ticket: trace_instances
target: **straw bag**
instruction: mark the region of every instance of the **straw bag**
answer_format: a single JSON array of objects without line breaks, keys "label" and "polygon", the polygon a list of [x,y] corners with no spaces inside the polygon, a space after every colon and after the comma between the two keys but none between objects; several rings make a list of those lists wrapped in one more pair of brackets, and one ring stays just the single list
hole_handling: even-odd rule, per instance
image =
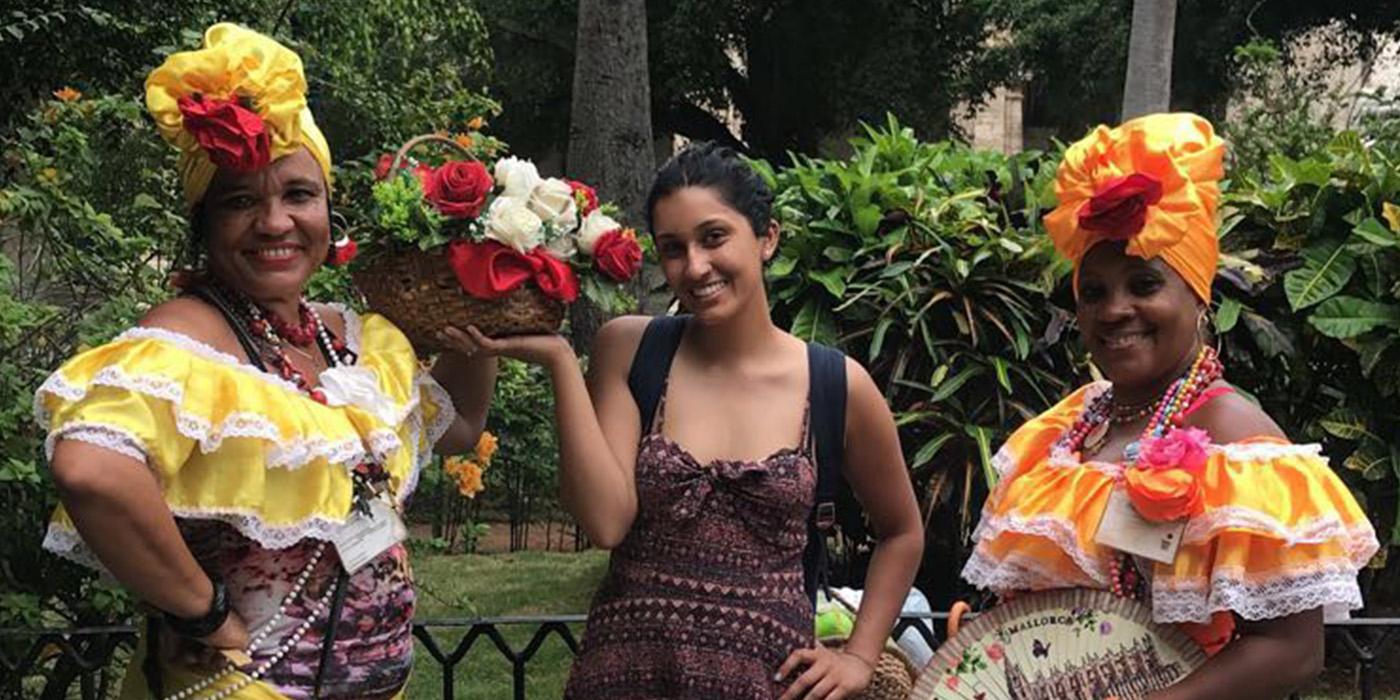
[{"label": "straw bag", "polygon": [[[890,641],[882,652],[876,665],[870,683],[864,691],[853,696],[851,700],[906,700],[913,688],[917,672],[908,656],[894,643]],[[835,649],[841,648],[846,640],[844,637],[825,637],[820,640],[823,645]]]},{"label": "straw bag", "polygon": [[[352,278],[372,310],[383,315],[405,333],[419,354],[430,354],[445,349],[436,341],[436,333],[451,325],[461,329],[473,324],[486,335],[494,337],[557,332],[564,321],[565,304],[548,297],[532,284],[525,284],[499,299],[487,300],[472,297],[463,290],[447,259],[446,246],[426,251],[415,248],[385,252],[359,264],[352,270]],[[434,143],[446,145],[470,157],[470,153],[458,143],[438,135],[423,135],[409,140],[395,154],[389,172],[396,173],[411,150],[423,144]]]}]

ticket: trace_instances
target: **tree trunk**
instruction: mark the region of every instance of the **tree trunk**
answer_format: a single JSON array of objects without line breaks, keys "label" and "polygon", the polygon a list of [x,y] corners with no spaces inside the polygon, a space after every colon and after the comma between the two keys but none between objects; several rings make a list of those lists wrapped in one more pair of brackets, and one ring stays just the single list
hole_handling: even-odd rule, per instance
[{"label": "tree trunk", "polygon": [[1120,119],[1125,120],[1146,114],[1168,111],[1170,105],[1173,47],[1177,0],[1134,0],[1127,68]]},{"label": "tree trunk", "polygon": [[[579,0],[578,25],[569,143],[566,163],[570,176],[594,186],[602,199],[617,203],[628,225],[642,227],[644,199],[655,169],[652,142],[645,0]],[[599,326],[605,321],[602,311],[581,298],[571,313],[574,347],[587,351]]]}]

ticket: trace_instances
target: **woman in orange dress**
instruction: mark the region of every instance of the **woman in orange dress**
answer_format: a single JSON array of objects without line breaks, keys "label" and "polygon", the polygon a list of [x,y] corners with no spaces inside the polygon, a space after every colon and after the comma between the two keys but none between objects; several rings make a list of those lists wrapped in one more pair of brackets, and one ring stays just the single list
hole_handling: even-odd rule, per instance
[{"label": "woman in orange dress", "polygon": [[[1189,114],[1158,114],[1135,119],[1116,128],[1100,127],[1067,150],[1055,185],[1060,205],[1044,219],[1057,250],[1073,263],[1077,323],[1093,361],[1106,378],[1079,389],[1013,433],[994,459],[1001,479],[985,505],[964,579],[998,593],[1077,587],[1105,589],[1146,602],[1159,623],[1181,623],[1211,658],[1182,682],[1148,696],[1154,700],[1279,698],[1318,675],[1324,657],[1324,621],[1363,606],[1356,575],[1379,547],[1372,526],[1316,445],[1294,445],[1259,407],[1230,388],[1208,332],[1211,286],[1218,260],[1216,212],[1225,146],[1205,119]],[[1122,551],[1142,549],[1097,530],[1112,498],[1130,517],[1179,536],[1178,549],[1166,564]]]}]

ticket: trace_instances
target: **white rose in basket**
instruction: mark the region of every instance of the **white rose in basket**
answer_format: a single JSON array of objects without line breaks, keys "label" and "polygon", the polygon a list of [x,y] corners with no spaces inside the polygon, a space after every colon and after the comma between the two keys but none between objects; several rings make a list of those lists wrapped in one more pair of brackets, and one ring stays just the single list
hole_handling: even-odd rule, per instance
[{"label": "white rose in basket", "polygon": [[530,210],[539,216],[545,223],[550,224],[556,233],[563,234],[571,233],[578,225],[577,205],[572,187],[565,181],[553,177],[539,182],[530,193],[528,204]]},{"label": "white rose in basket", "polygon": [[537,168],[531,161],[512,157],[505,157],[496,162],[494,174],[495,181],[503,188],[502,192],[503,196],[525,199],[529,197],[534,189],[541,181]]},{"label": "white rose in basket", "polygon": [[543,243],[544,232],[542,220],[528,208],[527,204],[523,199],[507,196],[499,196],[492,203],[487,213],[486,237],[504,244],[522,253],[527,253]]},{"label": "white rose in basket", "polygon": [[577,237],[579,247],[585,254],[592,255],[598,240],[606,233],[623,228],[621,224],[611,217],[596,210],[585,217]]}]

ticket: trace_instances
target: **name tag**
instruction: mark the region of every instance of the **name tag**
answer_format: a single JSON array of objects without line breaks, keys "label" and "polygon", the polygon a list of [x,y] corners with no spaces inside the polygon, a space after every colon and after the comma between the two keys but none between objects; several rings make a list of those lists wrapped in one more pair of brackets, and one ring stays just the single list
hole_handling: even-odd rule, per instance
[{"label": "name tag", "polygon": [[396,511],[382,499],[376,498],[370,502],[370,516],[354,510],[347,522],[332,535],[332,542],[347,573],[352,574],[361,567],[406,538],[407,530]]},{"label": "name tag", "polygon": [[1109,500],[1094,537],[1095,542],[1125,552],[1165,564],[1171,564],[1176,557],[1187,523],[1185,519],[1164,523],[1152,522],[1141,516],[1133,506],[1127,494],[1121,490],[1115,490]]}]

